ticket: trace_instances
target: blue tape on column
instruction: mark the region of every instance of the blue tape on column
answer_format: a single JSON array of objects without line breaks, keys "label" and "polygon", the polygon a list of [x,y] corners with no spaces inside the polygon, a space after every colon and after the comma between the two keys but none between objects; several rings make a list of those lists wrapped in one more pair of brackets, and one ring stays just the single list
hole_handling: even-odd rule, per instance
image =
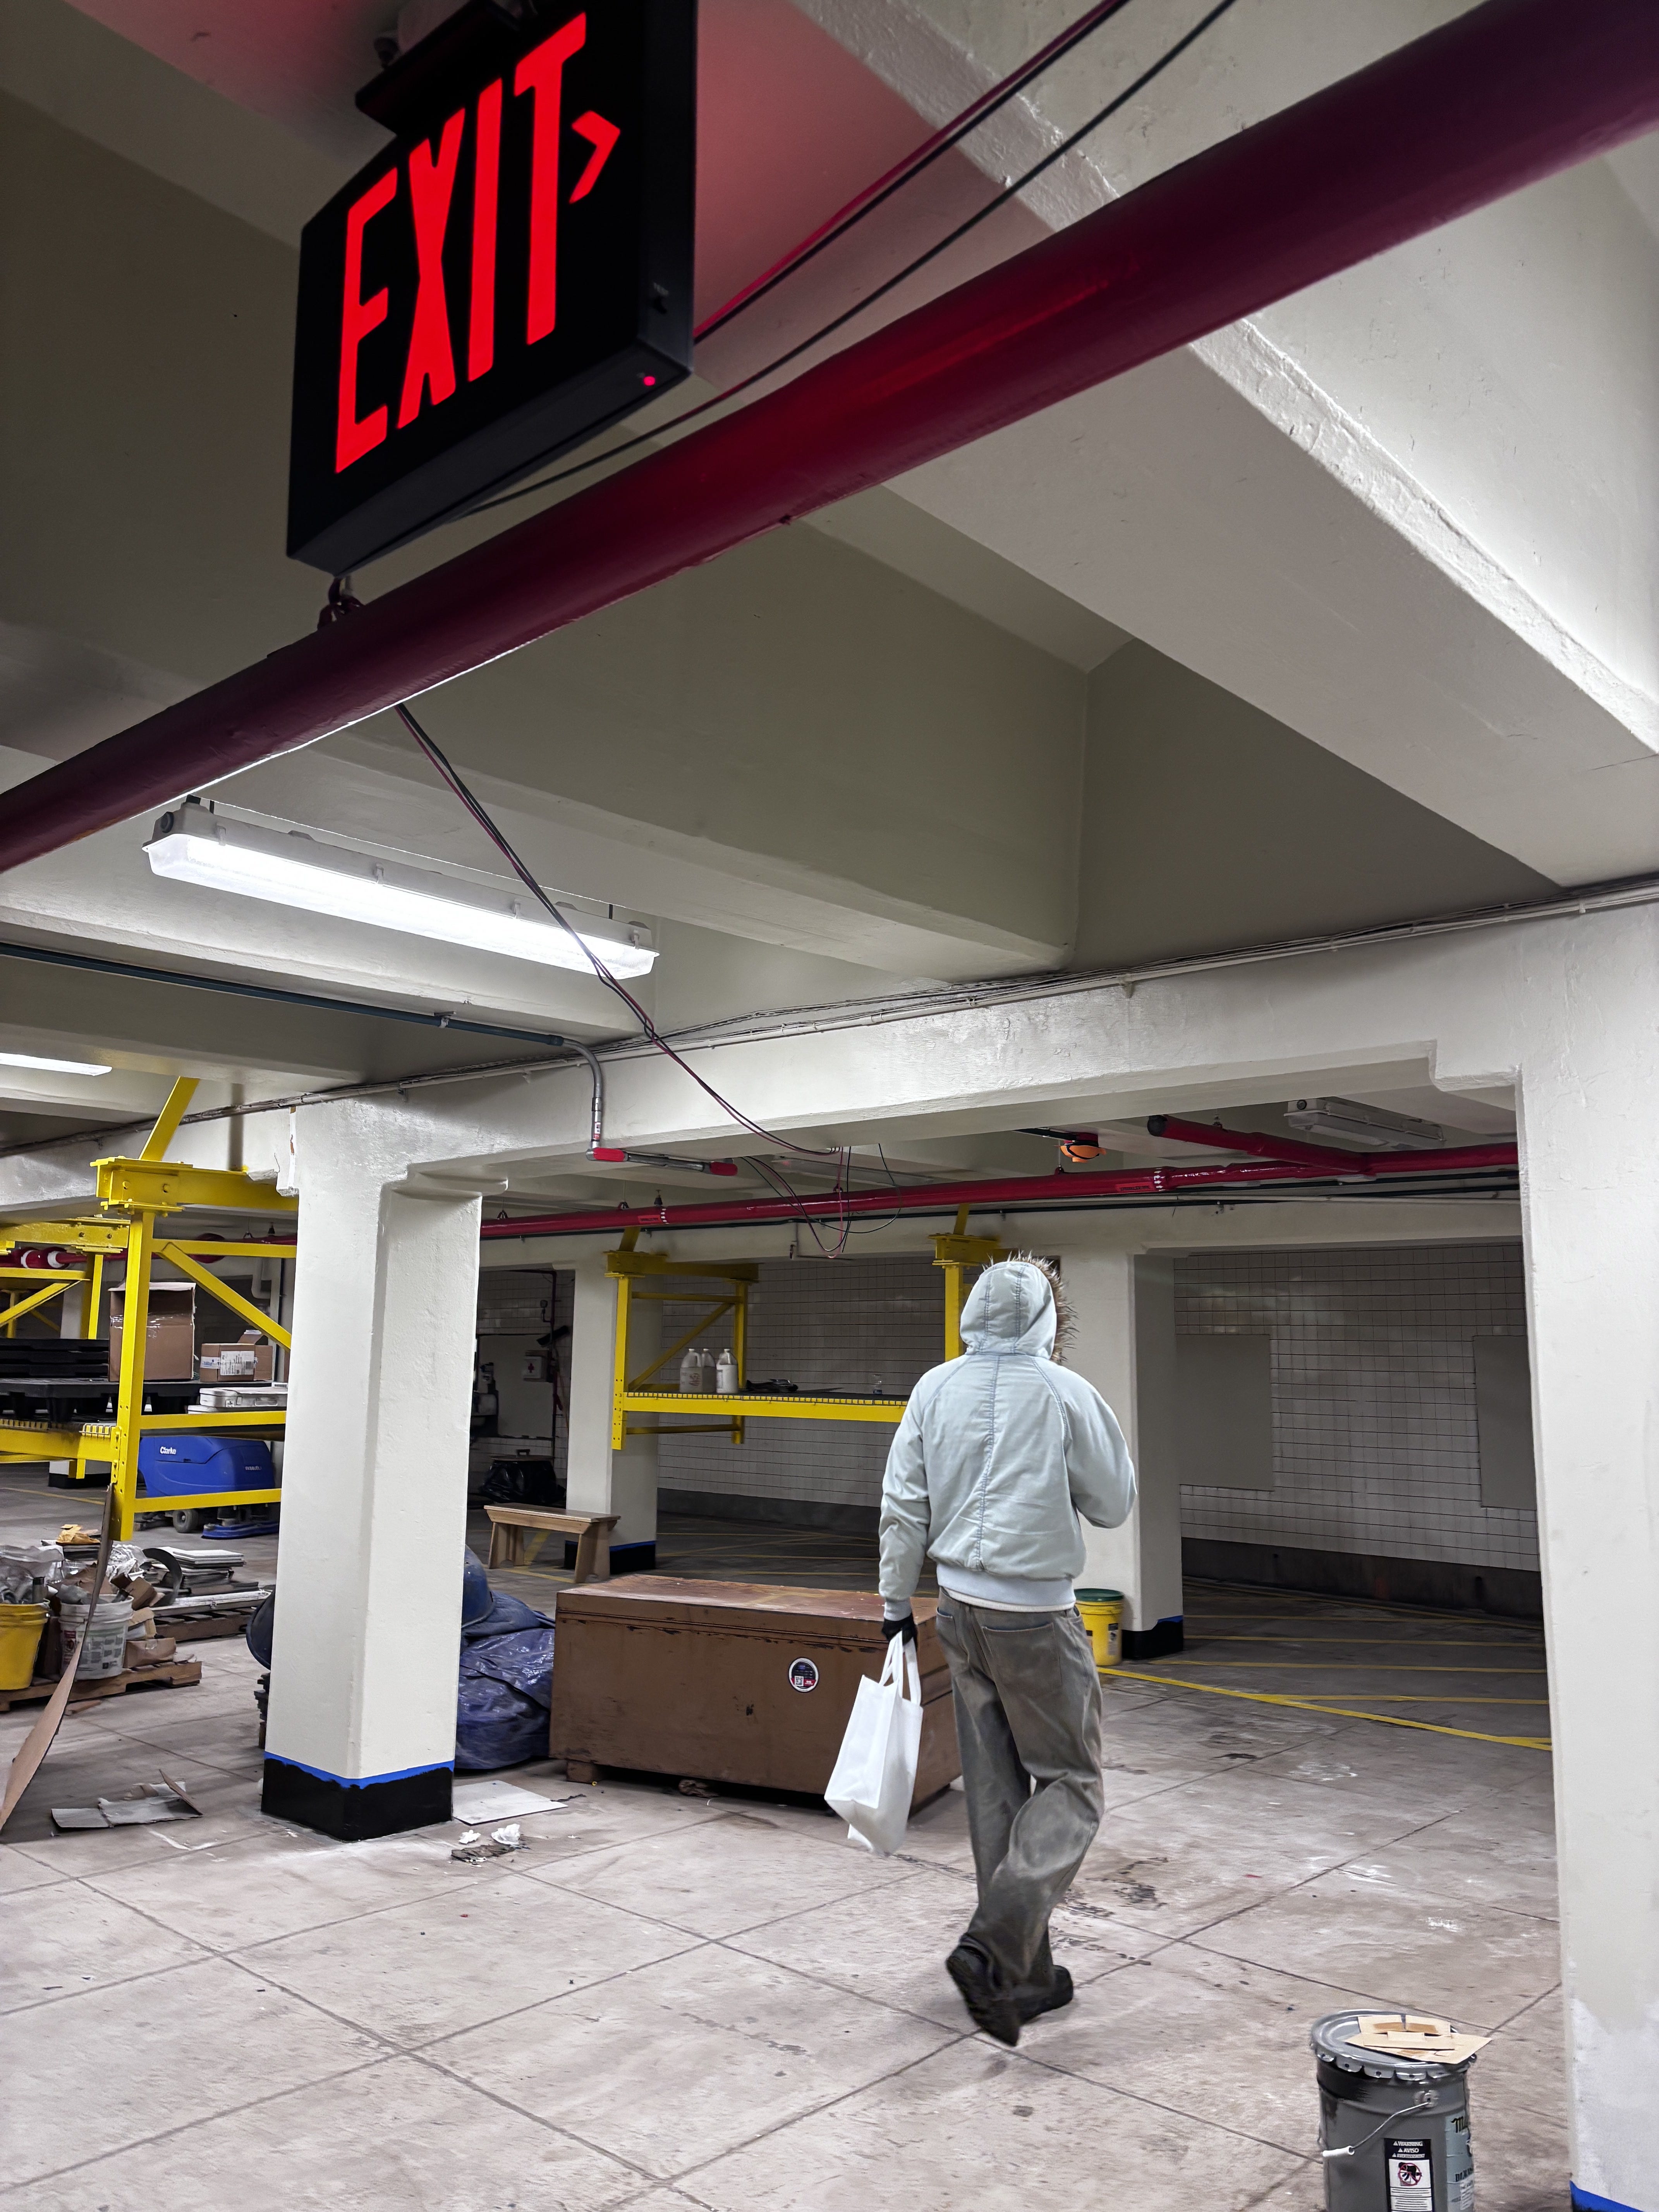
[{"label": "blue tape on column", "polygon": [[263,1771],[260,1808],[267,1815],[307,1826],[343,1841],[359,1841],[447,1821],[452,1816],[453,1768],[451,1761],[368,1777],[343,1778],[268,1752]]},{"label": "blue tape on column", "polygon": [[347,1788],[361,1788],[405,1779],[419,1775],[453,1771],[453,1760],[426,1763],[419,1766],[362,1777],[343,1777],[273,1751],[266,1753],[268,1759],[295,1768],[317,1779]]},{"label": "blue tape on column", "polygon": [[1638,2208],[1579,2187],[1575,2182],[1571,2186],[1571,2202],[1575,2212],[1639,2212]]}]

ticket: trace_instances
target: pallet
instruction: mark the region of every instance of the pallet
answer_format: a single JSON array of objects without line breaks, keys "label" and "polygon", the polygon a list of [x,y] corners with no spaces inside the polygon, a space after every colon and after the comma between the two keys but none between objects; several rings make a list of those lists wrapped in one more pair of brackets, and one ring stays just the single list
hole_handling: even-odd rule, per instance
[{"label": "pallet", "polygon": [[[200,1661],[177,1661],[149,1668],[129,1670],[114,1676],[91,1680],[72,1691],[67,1710],[71,1712],[103,1699],[136,1689],[187,1686],[200,1681],[202,1668]],[[37,1680],[23,1689],[0,1692],[0,1713],[17,1705],[44,1703],[51,1698],[59,1685],[56,1680]]]},{"label": "pallet", "polygon": [[164,1620],[157,1620],[158,1632],[164,1633],[176,1643],[191,1642],[242,1634],[253,1614],[246,1611],[231,1614],[195,1616],[176,1624]]}]

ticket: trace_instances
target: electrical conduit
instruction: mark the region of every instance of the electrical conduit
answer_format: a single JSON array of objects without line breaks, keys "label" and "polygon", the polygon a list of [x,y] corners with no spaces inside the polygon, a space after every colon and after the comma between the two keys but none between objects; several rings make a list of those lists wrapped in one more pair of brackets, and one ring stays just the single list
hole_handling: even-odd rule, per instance
[{"label": "electrical conduit", "polygon": [[588,1209],[483,1223],[483,1238],[592,1235],[635,1228],[691,1229],[860,1217],[948,1212],[964,1206],[979,1211],[1019,1212],[1030,1206],[1133,1196],[1174,1196],[1203,1190],[1292,1185],[1313,1182],[1374,1182],[1398,1176],[1441,1176],[1516,1168],[1518,1155],[1515,1142],[1498,1142],[1419,1152],[1339,1154],[1340,1174],[1322,1161],[1246,1161],[1190,1167],[1154,1167],[913,1185],[817,1195]]}]

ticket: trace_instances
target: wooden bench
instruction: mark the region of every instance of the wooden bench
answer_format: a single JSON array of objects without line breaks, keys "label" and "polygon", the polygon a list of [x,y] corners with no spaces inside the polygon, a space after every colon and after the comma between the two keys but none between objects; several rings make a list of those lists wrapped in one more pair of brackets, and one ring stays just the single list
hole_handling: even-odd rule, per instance
[{"label": "wooden bench", "polygon": [[[574,1585],[610,1577],[610,1535],[620,1517],[510,1506],[488,1505],[485,1509],[492,1525],[487,1566],[509,1568],[530,1565],[540,1547],[540,1538],[551,1532],[577,1538]],[[535,1547],[526,1550],[526,1538],[537,1534]]]}]

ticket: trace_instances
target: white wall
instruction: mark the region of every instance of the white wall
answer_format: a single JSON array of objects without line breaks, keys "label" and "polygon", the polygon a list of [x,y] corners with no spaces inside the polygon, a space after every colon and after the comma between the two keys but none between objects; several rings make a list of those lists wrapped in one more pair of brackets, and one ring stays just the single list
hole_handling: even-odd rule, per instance
[{"label": "white wall", "polygon": [[1267,1335],[1273,1339],[1273,1488],[1260,1491],[1183,1484],[1182,1533],[1188,1537],[1538,1571],[1536,1512],[1482,1505],[1472,1338],[1526,1334],[1524,1274],[1519,1243],[1487,1243],[1194,1253],[1176,1266],[1177,1333]]},{"label": "white wall", "polygon": [[[761,1262],[761,1280],[750,1295],[749,1376],[790,1379],[803,1389],[869,1389],[878,1378],[888,1393],[903,1393],[944,1356],[944,1276],[928,1257],[899,1255],[832,1260],[806,1257]],[[658,1448],[662,1492],[685,1491],[875,1510],[893,1428],[886,1423],[751,1420],[740,1447],[724,1437],[664,1436]],[[675,1341],[696,1317],[693,1307],[670,1304],[663,1307],[663,1342]],[[716,1354],[732,1340],[729,1316],[702,1332],[696,1341]]]}]

